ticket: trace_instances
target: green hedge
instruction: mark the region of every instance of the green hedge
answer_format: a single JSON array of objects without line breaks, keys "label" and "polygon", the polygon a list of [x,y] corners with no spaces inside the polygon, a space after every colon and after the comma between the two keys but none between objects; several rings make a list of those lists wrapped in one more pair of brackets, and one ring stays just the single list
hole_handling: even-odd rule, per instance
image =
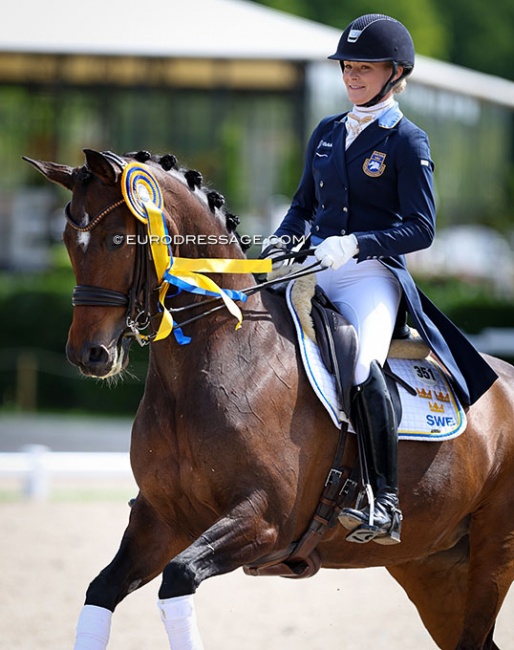
[{"label": "green hedge", "polygon": [[469,334],[477,334],[490,327],[501,328],[514,328],[514,299],[497,297],[489,287],[478,284],[474,285],[460,281],[454,278],[446,278],[447,279],[431,280],[417,279],[418,285],[439,308],[462,329]]},{"label": "green hedge", "polygon": [[[103,381],[84,378],[65,358],[65,345],[72,316],[71,295],[74,279],[68,263],[62,260],[53,271],[37,275],[0,274],[0,308],[2,316],[2,336],[0,340],[0,394],[4,408],[17,408],[28,395],[19,395],[20,368],[30,369],[35,363],[37,382],[35,405],[39,410],[107,414],[133,416],[143,393],[147,364],[148,350],[135,345],[131,348],[130,374],[112,387]],[[514,302],[495,298],[488,288],[472,286],[451,279],[435,282],[419,281],[420,286],[439,307],[462,329],[469,333],[478,333],[488,327],[514,327]],[[21,387],[22,392],[29,389]]]},{"label": "green hedge", "polygon": [[0,308],[2,315],[2,336],[0,340],[0,394],[4,408],[12,409],[33,404],[31,397],[31,372],[35,372],[37,383],[35,403],[38,410],[98,413],[132,416],[135,412],[142,395],[146,373],[148,351],[133,345],[129,368],[130,374],[113,386],[104,381],[84,378],[66,359],[65,347],[72,316],[71,294],[74,284],[73,276],[69,268],[61,267],[47,273],[32,275],[0,274]]}]

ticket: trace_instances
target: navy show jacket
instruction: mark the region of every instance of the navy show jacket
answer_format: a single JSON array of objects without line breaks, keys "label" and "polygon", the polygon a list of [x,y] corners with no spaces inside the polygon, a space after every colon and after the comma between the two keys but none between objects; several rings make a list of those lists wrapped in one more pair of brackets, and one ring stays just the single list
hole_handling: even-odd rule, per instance
[{"label": "navy show jacket", "polygon": [[459,396],[465,405],[473,404],[494,382],[497,375],[462,333],[417,287],[407,268],[404,255],[430,246],[434,237],[436,219],[433,186],[433,164],[427,135],[403,115],[395,102],[393,107],[364,129],[345,151],[347,113],[326,117],[319,123],[309,140],[302,177],[289,209],[275,234],[291,241],[310,230],[313,245],[332,235],[355,234],[359,245],[358,262],[376,258],[392,271],[402,286],[406,307],[414,327],[452,375]]}]

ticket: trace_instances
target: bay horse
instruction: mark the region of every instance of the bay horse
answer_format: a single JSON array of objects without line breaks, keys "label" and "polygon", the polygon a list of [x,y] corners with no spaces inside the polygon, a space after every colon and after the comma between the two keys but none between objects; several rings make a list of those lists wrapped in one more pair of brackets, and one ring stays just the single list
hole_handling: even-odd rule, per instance
[{"label": "bay horse", "polygon": [[[245,567],[257,567],[298,540],[310,522],[337,445],[337,429],[309,385],[301,365],[294,329],[283,298],[267,291],[255,291],[242,306],[244,324],[236,331],[232,314],[223,308],[190,322],[181,333],[191,341],[184,345],[173,336],[149,336],[149,364],[144,393],[133,424],[130,457],[139,491],[130,510],[129,522],[114,560],[89,584],[84,607],[90,617],[74,648],[102,650],[107,647],[111,614],[126,595],[162,574],[159,596],[168,632],[184,614],[189,622],[169,647],[197,650],[203,646],[195,623],[193,594],[204,579]],[[436,645],[445,650],[492,650],[495,621],[514,576],[514,367],[498,359],[487,357],[500,378],[467,412],[467,430],[460,436],[444,442],[400,442],[399,449],[400,494],[404,518],[401,545],[349,544],[340,524],[329,529],[317,546],[323,568],[385,567],[411,598]],[[107,379],[123,372],[132,342],[148,322],[154,333],[164,313],[157,289],[162,280],[155,273],[148,243],[128,244],[138,236],[140,224],[130,210],[121,183],[124,166],[138,160],[162,188],[162,212],[170,242],[172,255],[190,259],[245,259],[219,195],[204,187],[199,174],[179,168],[173,156],[153,157],[143,152],[121,156],[85,149],[86,165],[77,167],[27,159],[48,179],[72,191],[63,238],[76,276],[73,318],[67,343],[67,358],[87,376]],[[224,288],[237,291],[256,284],[252,274],[214,273],[210,277]],[[176,309],[206,300],[203,296],[179,290],[165,301]]]}]

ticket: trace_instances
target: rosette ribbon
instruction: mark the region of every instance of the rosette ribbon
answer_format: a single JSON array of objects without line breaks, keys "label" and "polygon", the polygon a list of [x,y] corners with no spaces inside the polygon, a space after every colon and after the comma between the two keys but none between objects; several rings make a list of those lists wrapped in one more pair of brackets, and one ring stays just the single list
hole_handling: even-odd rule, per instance
[{"label": "rosette ribbon", "polygon": [[134,216],[146,225],[156,274],[159,280],[159,302],[162,313],[162,318],[153,341],[164,339],[174,330],[177,341],[182,345],[190,341],[175,324],[171,315],[164,303],[170,284],[181,290],[208,296],[220,297],[229,311],[237,319],[236,330],[241,326],[243,318],[241,310],[234,301],[246,302],[247,297],[244,293],[233,290],[223,289],[203,273],[268,273],[271,269],[272,259],[259,260],[245,259],[184,258],[172,256],[169,235],[163,210],[163,198],[159,184],[146,166],[131,162],[124,169],[122,177],[122,193],[125,201]]}]

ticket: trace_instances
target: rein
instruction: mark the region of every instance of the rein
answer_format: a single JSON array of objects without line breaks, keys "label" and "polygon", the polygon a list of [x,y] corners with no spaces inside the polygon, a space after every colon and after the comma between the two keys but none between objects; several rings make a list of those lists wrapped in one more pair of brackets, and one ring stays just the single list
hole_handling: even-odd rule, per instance
[{"label": "rein", "polygon": [[[298,271],[293,271],[280,277],[265,281],[239,291],[248,296],[249,296],[273,286],[283,284],[292,280],[324,270],[325,269],[317,262]],[[200,307],[204,307],[211,303],[218,302],[221,298],[213,298],[200,303],[192,303],[183,307],[173,308],[168,308],[171,313],[182,313],[189,310]],[[220,305],[203,312],[180,323],[180,328],[215,312],[223,308],[225,305]],[[299,251],[286,254],[279,259],[295,259],[298,257],[302,257],[309,251]]]}]

